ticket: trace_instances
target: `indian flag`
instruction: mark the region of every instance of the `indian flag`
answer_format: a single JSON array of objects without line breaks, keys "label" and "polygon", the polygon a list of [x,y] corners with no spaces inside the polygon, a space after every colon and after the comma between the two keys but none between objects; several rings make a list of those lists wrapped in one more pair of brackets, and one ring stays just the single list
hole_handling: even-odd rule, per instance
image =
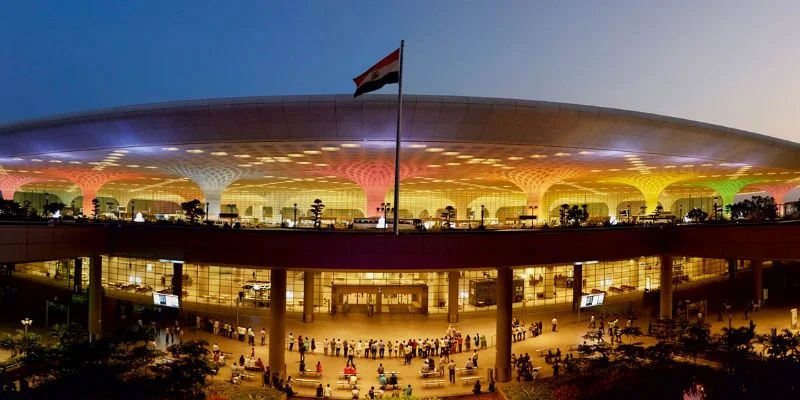
[{"label": "indian flag", "polygon": [[356,83],[356,90],[353,97],[357,97],[363,94],[378,90],[387,84],[391,84],[398,83],[400,78],[400,49],[397,49],[363,73],[352,80]]}]

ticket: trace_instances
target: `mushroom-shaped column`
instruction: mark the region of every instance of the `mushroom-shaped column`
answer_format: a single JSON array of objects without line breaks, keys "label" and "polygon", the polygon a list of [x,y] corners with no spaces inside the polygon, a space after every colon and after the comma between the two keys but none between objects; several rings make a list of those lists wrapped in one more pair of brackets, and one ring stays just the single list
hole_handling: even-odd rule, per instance
[{"label": "mushroom-shaped column", "polygon": [[0,176],[0,199],[12,200],[16,191],[26,184],[44,180],[42,178],[4,174]]},{"label": "mushroom-shaped column", "polygon": [[[786,200],[786,195],[795,188],[799,184],[790,182],[783,183],[778,182],[772,183],[754,186],[759,190],[766,192],[770,196],[774,198],[776,204],[781,205],[785,204]],[[781,216],[783,215],[783,207],[778,206],[778,215]]]},{"label": "mushroom-shaped column", "polygon": [[698,183],[698,185],[712,189],[720,195],[722,202],[720,205],[724,211],[723,212],[727,215],[729,214],[724,206],[733,204],[736,194],[746,186],[760,181],[759,179],[745,178],[739,178],[737,179],[728,179],[712,181],[709,181]]},{"label": "mushroom-shaped column", "polygon": [[234,168],[222,165],[178,165],[169,167],[170,171],[188,178],[191,180],[202,190],[204,199],[207,204],[209,219],[217,219],[221,211],[221,200],[223,191],[232,183],[250,174],[252,171],[242,168]]},{"label": "mushroom-shaped column", "polygon": [[93,169],[89,170],[71,169],[57,169],[49,171],[49,174],[67,179],[73,182],[79,187],[83,197],[82,206],[84,215],[88,216],[93,208],[92,202],[97,196],[98,192],[102,186],[109,182],[117,180],[131,179],[136,176],[132,174]]},{"label": "mushroom-shaped column", "polygon": [[552,165],[554,166],[544,166],[536,168],[518,169],[501,171],[499,175],[513,183],[525,193],[527,200],[527,206],[533,215],[540,216],[546,215],[549,210],[542,210],[546,205],[542,204],[545,192],[553,185],[567,178],[577,175],[580,171],[577,167]]},{"label": "mushroom-shaped column", "polygon": [[[368,162],[356,162],[328,167],[327,172],[331,173],[329,174],[345,177],[356,183],[363,191],[366,197],[365,210],[365,215],[376,216],[380,213],[377,210],[385,200],[387,193],[394,186],[394,164],[389,162],[379,161],[372,161]],[[400,167],[400,181],[411,176],[419,176],[426,172],[425,168],[401,164]]]},{"label": "mushroom-shaped column", "polygon": [[630,176],[616,177],[605,180],[611,182],[625,184],[632,186],[639,190],[642,194],[644,198],[647,213],[651,213],[655,211],[659,204],[659,197],[662,191],[672,184],[693,178],[693,174],[645,174]]}]

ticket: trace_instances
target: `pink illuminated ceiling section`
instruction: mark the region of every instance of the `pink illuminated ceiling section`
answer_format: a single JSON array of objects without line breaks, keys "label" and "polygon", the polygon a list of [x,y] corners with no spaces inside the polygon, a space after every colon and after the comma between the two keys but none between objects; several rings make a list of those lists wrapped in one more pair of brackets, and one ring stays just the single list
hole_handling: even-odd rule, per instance
[{"label": "pink illuminated ceiling section", "polygon": [[44,181],[45,179],[36,177],[13,175],[0,175],[0,194],[2,194],[2,198],[6,200],[12,200],[16,191],[23,186],[30,183]]},{"label": "pink illuminated ceiling section", "polygon": [[[327,172],[350,179],[354,182],[364,191],[366,198],[365,213],[368,215],[378,215],[377,209],[385,200],[387,192],[394,187],[394,163],[382,161],[371,161],[369,162],[357,162],[344,164],[327,168]],[[400,180],[410,177],[425,175],[428,171],[426,168],[413,165],[400,165]]]},{"label": "pink illuminated ceiling section", "polygon": [[80,189],[83,197],[82,206],[85,214],[88,214],[92,208],[92,200],[95,199],[100,188],[107,183],[117,180],[132,179],[138,176],[130,173],[114,172],[99,170],[90,170],[74,168],[54,168],[47,171],[47,175],[61,177],[69,180],[75,183]]}]

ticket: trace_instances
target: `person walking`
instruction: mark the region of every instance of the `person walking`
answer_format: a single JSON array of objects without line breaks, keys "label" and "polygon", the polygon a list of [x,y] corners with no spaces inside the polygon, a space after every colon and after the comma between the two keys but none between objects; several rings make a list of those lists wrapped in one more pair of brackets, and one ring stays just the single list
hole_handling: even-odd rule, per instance
[{"label": "person walking", "polygon": [[455,361],[451,359],[448,365],[449,377],[449,381],[454,384],[456,383],[456,366]]},{"label": "person walking", "polygon": [[290,332],[288,336],[288,350],[291,352],[293,350],[294,344],[294,337],[292,333]]},{"label": "person walking", "polygon": [[552,332],[556,332],[557,331],[557,327],[558,321],[555,315],[551,321],[552,327]]},{"label": "person walking", "polygon": [[595,317],[593,314],[590,319],[589,328],[596,328]]}]

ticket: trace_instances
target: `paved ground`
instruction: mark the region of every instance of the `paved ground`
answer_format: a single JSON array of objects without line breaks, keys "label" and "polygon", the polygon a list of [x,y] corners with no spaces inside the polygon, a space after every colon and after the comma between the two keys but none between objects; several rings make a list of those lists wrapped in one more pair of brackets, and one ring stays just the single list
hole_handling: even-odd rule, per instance
[{"label": "paved ground", "polygon": [[[400,340],[433,338],[443,336],[449,324],[443,318],[416,316],[385,316],[369,318],[365,316],[350,315],[331,318],[326,316],[320,317],[312,324],[305,324],[295,319],[287,320],[287,332],[315,338],[318,344],[317,353],[306,355],[306,365],[312,369],[319,360],[325,371],[322,378],[307,378],[335,388],[338,374],[344,368],[345,358],[322,355],[321,347],[325,338],[340,338],[366,341],[370,338],[386,340]],[[542,368],[543,375],[552,375],[552,368],[543,359],[535,356],[538,349],[559,348],[566,353],[570,345],[581,344],[588,325],[586,313],[582,317],[583,321],[579,322],[577,314],[565,311],[558,316],[559,324],[557,333],[550,332],[549,322],[554,314],[528,314],[528,321],[542,320],[546,329],[545,334],[512,344],[512,351],[518,354],[527,352],[534,357],[534,365]],[[439,396],[470,393],[471,385],[446,383],[439,388],[423,388],[422,381],[448,378],[418,378],[422,360],[415,359],[410,366],[404,366],[401,359],[391,358],[374,360],[365,358],[356,360],[356,366],[365,373],[361,378],[363,393],[372,385],[377,385],[377,367],[382,363],[386,370],[400,372],[400,382],[403,386],[411,384],[416,394]],[[493,339],[496,321],[492,313],[479,316],[473,316],[453,325],[465,335],[485,334],[491,343],[489,349],[479,351],[479,366],[477,375],[486,378],[488,368],[494,368],[495,358]],[[757,325],[759,332],[767,332],[769,327],[788,328],[790,321],[789,308],[773,309],[767,308],[750,316]],[[251,347],[238,341],[199,332],[196,336],[218,343],[222,350],[233,353],[238,360],[240,354],[248,355]],[[287,372],[294,379],[298,378],[299,356],[296,350],[286,352]],[[711,321],[713,333],[728,325],[727,317],[720,323],[714,314]],[[256,356],[267,362],[267,346],[255,346]],[[742,312],[738,312],[731,321],[734,326],[747,324]],[[458,368],[463,367],[467,352],[454,355]],[[294,386],[301,395],[313,395],[313,389]],[[250,320],[256,330],[266,326],[266,320]],[[230,379],[230,370],[225,368],[216,379]],[[349,392],[343,389],[333,391],[343,398],[349,397]],[[636,339],[650,345],[654,342],[653,338],[644,337]],[[647,331],[647,321],[637,321],[643,331]],[[195,337],[193,333],[186,337]]]},{"label": "paved ground", "polygon": [[[325,371],[322,378],[307,378],[336,387],[337,376],[346,363],[343,357],[324,356],[321,351],[322,343],[326,337],[360,340],[366,341],[371,338],[388,341],[442,337],[449,325],[443,317],[427,317],[419,315],[390,316],[386,315],[371,318],[361,315],[338,316],[334,318],[317,315],[317,321],[311,324],[304,324],[299,320],[291,318],[287,320],[287,332],[315,338],[318,344],[317,353],[306,355],[306,365],[312,369],[319,360]],[[527,313],[527,321],[542,320],[546,329],[545,334],[512,344],[512,351],[517,354],[526,352],[534,356],[534,365],[542,368],[543,375],[552,375],[552,369],[542,359],[535,356],[538,349],[559,348],[566,353],[569,346],[581,343],[586,332],[588,315],[584,314],[580,323],[577,314],[565,311],[556,314],[559,320],[558,332],[550,332],[549,321],[554,316],[552,311],[546,314]],[[381,362],[386,370],[400,372],[400,383],[404,386],[411,383],[416,395],[440,396],[470,393],[472,386],[460,383],[452,384],[448,383],[436,388],[423,388],[422,381],[427,380],[442,379],[447,381],[447,377],[422,379],[418,377],[422,360],[414,359],[411,366],[404,366],[399,358],[374,359],[356,359],[357,368],[365,374],[361,377],[363,394],[373,385],[377,385],[377,368]],[[465,335],[485,334],[489,342],[489,349],[479,351],[479,366],[477,374],[485,379],[488,368],[493,368],[495,360],[494,343],[495,319],[491,312],[478,315],[471,315],[453,326]],[[764,309],[750,316],[756,324],[759,332],[767,332],[770,327],[788,328],[790,321],[789,307]],[[194,333],[189,331],[185,338],[201,337],[212,343],[218,343],[222,350],[233,354],[237,360],[240,354],[249,355],[251,347],[237,341],[203,332]],[[295,348],[294,352],[286,351],[287,372],[294,379],[298,378],[299,356]],[[268,327],[268,320],[263,318],[243,318],[242,322],[253,326],[256,331]],[[717,315],[711,315],[712,332],[717,332],[728,324],[727,315],[722,322],[717,321]],[[735,326],[748,324],[742,312],[738,311],[731,322]],[[256,345],[255,354],[266,362],[268,358],[267,347]],[[462,367],[466,361],[466,352],[453,355],[458,367]],[[313,396],[313,388],[294,386],[300,395]],[[215,379],[226,380],[230,377],[230,368],[223,368]],[[335,389],[334,393],[340,398],[349,398],[349,391]],[[15,327],[2,325],[0,331],[11,332]],[[647,344],[653,343],[651,338],[645,337],[638,339]],[[647,320],[637,322],[646,332]],[[246,385],[260,385],[260,378],[253,382],[245,382]],[[165,348],[163,335],[158,341],[159,346]],[[8,354],[0,353],[0,359],[6,358]]]}]

